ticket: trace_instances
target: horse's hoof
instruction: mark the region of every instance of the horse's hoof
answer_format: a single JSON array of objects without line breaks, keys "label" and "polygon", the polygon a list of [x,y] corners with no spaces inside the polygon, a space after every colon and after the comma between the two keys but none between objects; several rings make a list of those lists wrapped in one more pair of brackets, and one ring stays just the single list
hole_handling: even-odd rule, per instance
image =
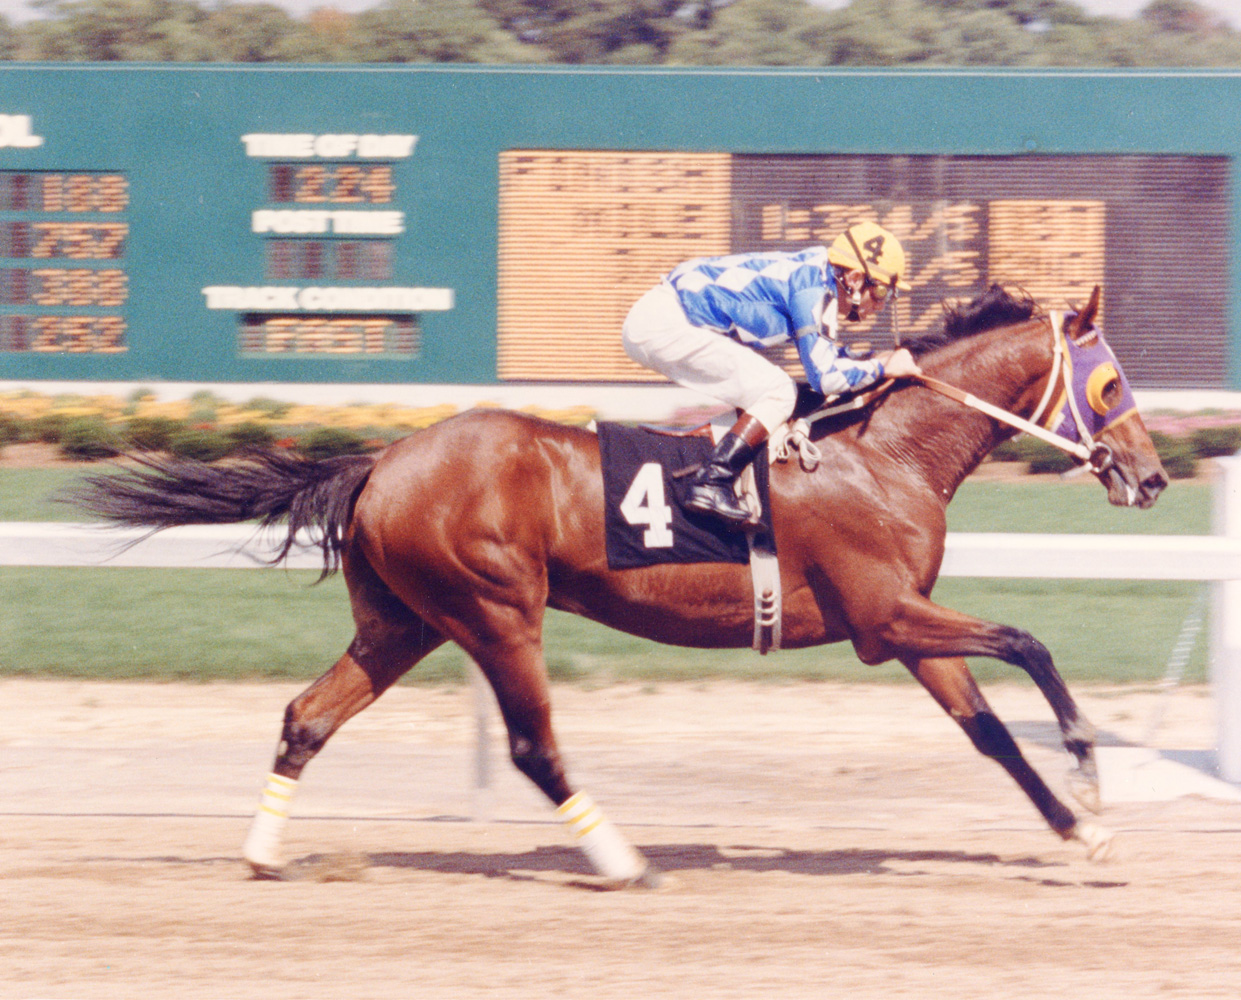
[{"label": "horse's hoof", "polygon": [[1084,773],[1081,769],[1070,770],[1067,776],[1067,786],[1071,795],[1082,807],[1095,814],[1099,814],[1102,808],[1098,777]]},{"label": "horse's hoof", "polygon": [[1103,862],[1115,860],[1117,856],[1114,839],[1114,833],[1106,828],[1092,823],[1078,822],[1074,828],[1072,836],[1086,846],[1088,860],[1095,862]]},{"label": "horse's hoof", "polygon": [[267,881],[283,881],[286,877],[282,868],[274,865],[261,863],[255,861],[247,860],[247,864],[250,868],[252,880]]},{"label": "horse's hoof", "polygon": [[634,877],[628,878],[611,880],[606,883],[607,888],[614,890],[636,889],[643,890],[657,890],[665,884],[665,878],[663,873],[654,867],[648,865],[644,871]]},{"label": "horse's hoof", "polygon": [[648,866],[632,883],[633,888],[652,890],[657,890],[665,885],[665,878],[664,873],[652,866]]}]

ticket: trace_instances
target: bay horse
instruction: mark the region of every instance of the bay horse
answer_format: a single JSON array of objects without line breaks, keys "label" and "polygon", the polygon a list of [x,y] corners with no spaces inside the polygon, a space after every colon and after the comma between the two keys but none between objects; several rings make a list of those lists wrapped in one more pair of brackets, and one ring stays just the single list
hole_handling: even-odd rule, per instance
[{"label": "bay horse", "polygon": [[[641,855],[567,775],[553,732],[542,633],[545,607],[560,609],[660,643],[707,648],[748,647],[754,626],[750,571],[744,564],[679,564],[610,571],[606,557],[599,443],[595,433],[512,411],[470,410],[401,439],[378,454],[311,461],[275,449],[222,465],[146,457],[143,469],[85,480],[71,501],[118,524],[158,528],[195,523],[288,521],[282,557],[305,528],[324,551],[324,574],[343,568],[357,633],[337,663],[288,705],[273,768],[242,853],[256,877],[279,877],[283,864],[280,841],[297,778],[337,730],[443,642],[455,642],[478,664],[494,690],[508,731],[512,761],[549,799],[599,874],[613,884],[646,884],[658,878]],[[977,749],[1003,766],[1060,838],[1081,840],[1092,858],[1109,851],[1110,833],[1076,816],[1035,772],[981,693],[963,658],[993,657],[1026,671],[1050,704],[1085,791],[1097,793],[1093,727],[1080,711],[1045,647],[1026,631],[957,613],[930,600],[946,545],[945,509],[962,482],[1014,428],[904,379],[865,410],[814,424],[822,461],[812,472],[793,461],[771,467],[770,498],[784,599],[783,645],[797,648],[848,640],[866,665],[898,659],[962,728]],[[1035,416],[1057,392],[1072,405],[1075,381],[1090,375],[1089,416],[1098,418],[1132,397],[1117,366],[1069,375],[1055,345],[1102,342],[1094,326],[1100,292],[1060,327],[1029,299],[994,287],[969,304],[947,308],[943,329],[908,343],[925,373],[1021,418]],[[1142,421],[1131,406],[1092,440],[1107,458],[1092,467],[1113,504],[1149,507],[1168,482]]]}]

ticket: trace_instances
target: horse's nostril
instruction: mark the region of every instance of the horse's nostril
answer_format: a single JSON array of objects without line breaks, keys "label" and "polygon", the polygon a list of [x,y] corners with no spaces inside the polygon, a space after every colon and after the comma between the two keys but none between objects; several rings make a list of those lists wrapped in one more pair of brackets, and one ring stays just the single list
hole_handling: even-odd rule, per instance
[{"label": "horse's nostril", "polygon": [[1142,485],[1143,491],[1150,495],[1157,495],[1163,491],[1168,485],[1168,481],[1165,475],[1161,472],[1156,472],[1142,481]]}]

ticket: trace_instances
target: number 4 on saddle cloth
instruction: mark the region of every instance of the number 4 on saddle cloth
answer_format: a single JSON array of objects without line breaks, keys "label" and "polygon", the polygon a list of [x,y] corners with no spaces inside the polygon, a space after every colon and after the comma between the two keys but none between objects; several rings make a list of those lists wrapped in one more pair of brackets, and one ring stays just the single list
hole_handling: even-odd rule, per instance
[{"label": "number 4 on saddle cloth", "polygon": [[[691,476],[674,477],[674,473],[707,462],[715,441],[706,434],[679,435],[603,422],[597,425],[604,481],[606,550],[610,569],[634,568],[666,563],[751,562],[751,545],[746,533],[728,527],[718,519],[683,507]],[[775,554],[770,513],[768,459],[765,445],[753,461],[754,477],[761,508],[759,523],[753,532],[755,545]]]}]

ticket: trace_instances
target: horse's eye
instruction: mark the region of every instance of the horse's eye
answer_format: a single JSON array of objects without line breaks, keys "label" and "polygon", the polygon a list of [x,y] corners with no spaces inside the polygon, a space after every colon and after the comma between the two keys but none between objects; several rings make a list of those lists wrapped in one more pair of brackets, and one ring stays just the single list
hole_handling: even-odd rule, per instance
[{"label": "horse's eye", "polygon": [[1101,392],[1101,398],[1104,404],[1109,410],[1120,404],[1122,397],[1122,392],[1120,380],[1117,377],[1108,381],[1104,386]]}]

